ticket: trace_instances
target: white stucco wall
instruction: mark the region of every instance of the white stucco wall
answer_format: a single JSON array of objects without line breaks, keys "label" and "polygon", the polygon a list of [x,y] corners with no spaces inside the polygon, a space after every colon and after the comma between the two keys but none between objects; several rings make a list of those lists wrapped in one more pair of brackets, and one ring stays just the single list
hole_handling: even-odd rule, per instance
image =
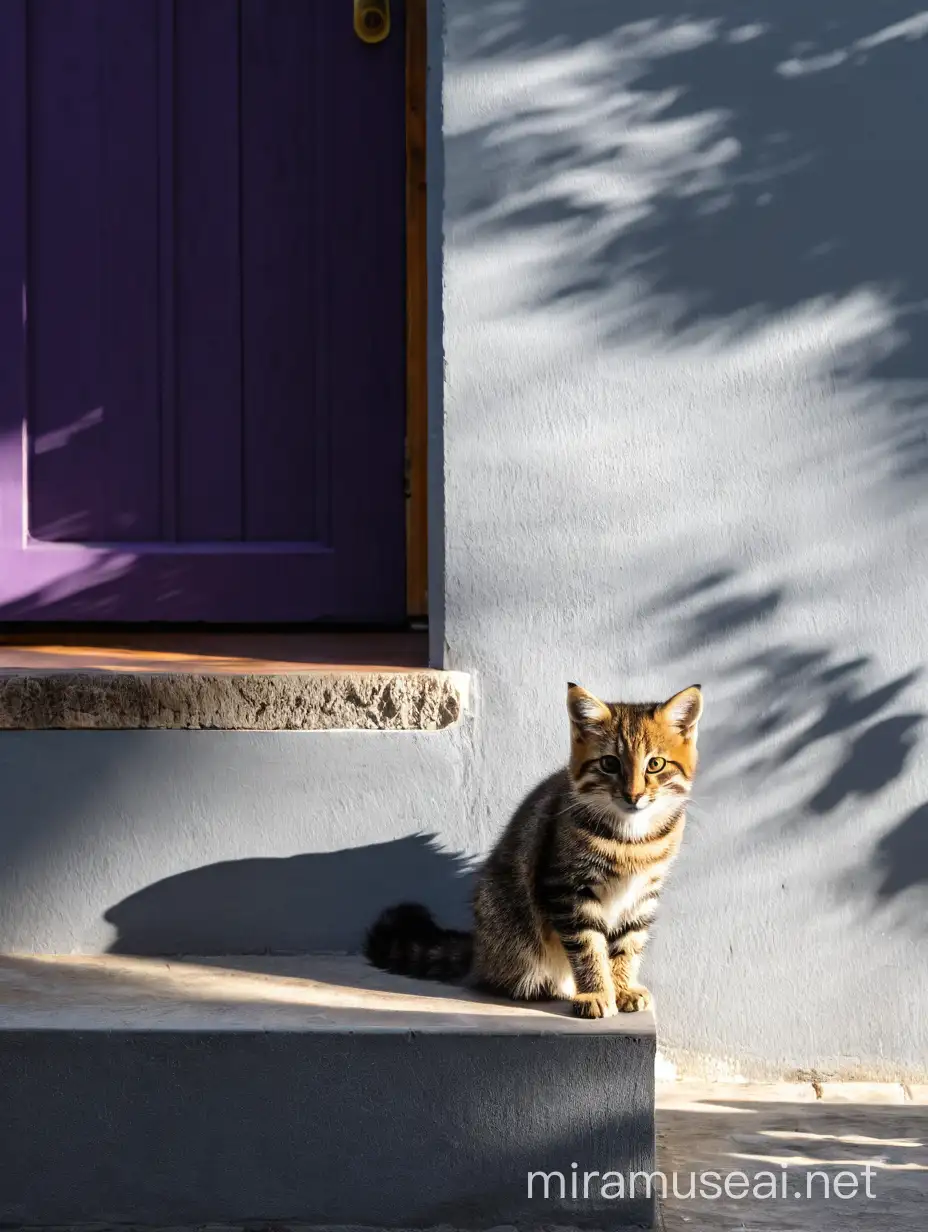
[{"label": "white stucco wall", "polygon": [[447,0],[444,63],[444,393],[447,663],[475,672],[479,707],[471,782],[474,835],[489,843],[509,802],[566,753],[563,694],[568,677],[610,698],[652,698],[699,680],[706,690],[702,775],[688,835],[647,968],[669,1051],[775,1068],[836,1067],[857,1074],[928,1068],[928,680],[928,327],[928,146],[920,136],[928,110],[928,15],[910,4],[791,0],[614,3],[604,0]]}]

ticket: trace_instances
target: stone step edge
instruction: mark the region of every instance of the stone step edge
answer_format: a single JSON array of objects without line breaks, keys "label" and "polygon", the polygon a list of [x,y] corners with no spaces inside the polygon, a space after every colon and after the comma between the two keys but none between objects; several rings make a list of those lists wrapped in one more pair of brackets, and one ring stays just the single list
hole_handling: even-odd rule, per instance
[{"label": "stone step edge", "polygon": [[227,674],[127,671],[6,671],[0,674],[0,730],[118,730],[151,729],[279,731],[337,731],[342,730],[435,732],[456,726],[470,705],[469,678],[466,673],[428,669],[373,671],[354,669],[272,674],[260,673]]}]

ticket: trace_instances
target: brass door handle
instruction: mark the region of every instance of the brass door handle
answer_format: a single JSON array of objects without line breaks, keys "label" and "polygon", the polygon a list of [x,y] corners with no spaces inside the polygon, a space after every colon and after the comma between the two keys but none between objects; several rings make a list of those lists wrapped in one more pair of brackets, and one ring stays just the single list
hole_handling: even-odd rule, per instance
[{"label": "brass door handle", "polygon": [[390,0],[354,0],[354,31],[364,43],[374,44],[383,41],[390,34]]}]

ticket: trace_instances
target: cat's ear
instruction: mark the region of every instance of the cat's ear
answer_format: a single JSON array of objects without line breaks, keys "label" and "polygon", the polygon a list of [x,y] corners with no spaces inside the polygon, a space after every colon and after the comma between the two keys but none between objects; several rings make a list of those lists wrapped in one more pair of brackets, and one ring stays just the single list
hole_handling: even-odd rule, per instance
[{"label": "cat's ear", "polygon": [[692,741],[696,740],[698,723],[703,711],[703,699],[700,685],[693,685],[674,695],[659,708],[659,714],[667,724],[682,734],[684,738]]},{"label": "cat's ear", "polygon": [[611,720],[611,712],[607,706],[592,694],[573,682],[568,682],[567,702],[568,712],[572,723],[577,727],[583,730],[597,727],[607,723]]}]

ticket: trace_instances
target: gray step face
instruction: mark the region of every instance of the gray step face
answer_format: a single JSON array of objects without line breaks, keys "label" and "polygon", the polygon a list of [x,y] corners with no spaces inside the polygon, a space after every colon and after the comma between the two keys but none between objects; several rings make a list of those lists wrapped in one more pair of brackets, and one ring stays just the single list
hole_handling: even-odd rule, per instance
[{"label": "gray step face", "polygon": [[596,1177],[583,1198],[583,1172],[652,1173],[654,1166],[654,1023],[650,1015],[627,1015],[601,1023],[581,1023],[550,1007],[516,1007],[433,985],[379,976],[355,960],[301,960],[282,976],[281,966],[250,960],[251,971],[222,970],[222,960],[166,965],[153,960],[34,961],[0,982],[0,1160],[0,1223],[67,1224],[96,1222],[177,1225],[211,1222],[279,1221],[386,1228],[572,1225],[612,1228],[653,1222],[653,1203],[640,1188],[636,1199],[603,1197]]}]

